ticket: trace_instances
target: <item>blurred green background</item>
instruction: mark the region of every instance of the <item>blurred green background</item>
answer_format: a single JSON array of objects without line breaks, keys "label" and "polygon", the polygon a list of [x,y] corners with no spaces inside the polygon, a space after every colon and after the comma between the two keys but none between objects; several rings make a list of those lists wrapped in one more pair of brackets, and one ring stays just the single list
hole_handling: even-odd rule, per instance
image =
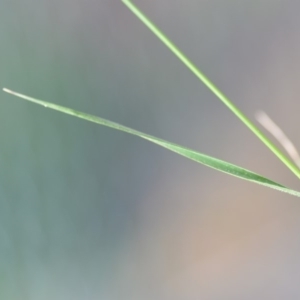
[{"label": "blurred green background", "polygon": [[[204,299],[299,299],[300,204],[299,199],[222,174],[190,161],[140,139],[30,104],[1,92],[0,127],[0,298],[10,300],[73,299],[130,299],[185,300]],[[250,169],[299,190],[300,186],[296,178],[178,61],[120,1],[46,0],[1,0],[0,5],[0,85],[37,98],[94,114]],[[299,133],[300,2],[283,0],[244,1],[238,0],[181,1],[175,0],[136,0],[135,2],[252,120],[257,109],[264,109],[300,148]]]}]

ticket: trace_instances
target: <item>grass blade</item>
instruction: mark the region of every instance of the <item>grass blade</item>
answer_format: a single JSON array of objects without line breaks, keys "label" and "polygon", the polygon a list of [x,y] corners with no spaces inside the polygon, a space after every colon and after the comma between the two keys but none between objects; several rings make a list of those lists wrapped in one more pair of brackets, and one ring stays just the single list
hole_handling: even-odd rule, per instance
[{"label": "grass blade", "polygon": [[194,75],[199,78],[199,80],[219,98],[243,123],[263,142],[300,180],[300,169],[281,151],[245,116],[229,99],[226,95],[221,92],[191,61],[187,57],[159,28],[155,26],[153,22],[143,14],[139,8],[129,0],[121,0],[145,25],[167,46],[171,52],[173,52]]},{"label": "grass blade", "polygon": [[255,173],[232,164],[206,155],[190,149],[181,146],[155,137],[108,120],[95,116],[81,112],[72,109],[36,99],[4,88],[3,90],[8,93],[29,101],[61,112],[67,114],[92,122],[102,125],[134,135],[150,141],[178,154],[214,169],[231,175],[249,181],[299,197],[300,197],[300,192],[292,190],[282,185],[275,182]]}]

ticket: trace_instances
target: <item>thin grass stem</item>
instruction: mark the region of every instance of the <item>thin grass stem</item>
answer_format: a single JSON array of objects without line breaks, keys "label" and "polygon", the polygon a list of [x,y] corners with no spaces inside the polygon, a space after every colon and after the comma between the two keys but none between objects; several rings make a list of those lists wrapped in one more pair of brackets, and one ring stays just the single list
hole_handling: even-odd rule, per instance
[{"label": "thin grass stem", "polygon": [[216,95],[224,104],[226,106],[261,140],[293,173],[300,179],[300,171],[298,167],[281,151],[244,115],[229,99],[229,98],[214,85],[211,80],[208,79],[183,52],[151,21],[135,4],[128,0],[122,0],[123,3],[145,24],[178,58],[178,59],[182,61],[187,68],[209,89],[210,89],[212,93]]},{"label": "thin grass stem", "polygon": [[299,153],[297,149],[291,141],[283,131],[266,113],[262,111],[258,111],[255,116],[256,116],[257,121],[268,131],[273,135],[285,150],[296,165],[300,168],[300,157]]}]

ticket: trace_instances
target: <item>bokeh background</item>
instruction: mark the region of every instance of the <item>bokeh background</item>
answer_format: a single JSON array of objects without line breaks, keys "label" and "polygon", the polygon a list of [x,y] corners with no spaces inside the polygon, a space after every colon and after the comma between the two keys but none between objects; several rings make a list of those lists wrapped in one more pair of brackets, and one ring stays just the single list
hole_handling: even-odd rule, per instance
[{"label": "bokeh background", "polygon": [[[0,297],[7,300],[98,299],[216,300],[221,299],[299,299],[300,247],[300,199],[225,175],[171,153],[146,141],[49,110],[1,93],[0,98]],[[299,190],[299,181],[248,131],[166,48],[119,0],[15,0],[1,0],[0,5],[0,86],[42,99],[103,117],[245,167]],[[299,149],[300,2],[291,0],[242,1],[238,0],[135,0],[136,4],[253,120],[256,110],[263,109],[275,120]]]}]

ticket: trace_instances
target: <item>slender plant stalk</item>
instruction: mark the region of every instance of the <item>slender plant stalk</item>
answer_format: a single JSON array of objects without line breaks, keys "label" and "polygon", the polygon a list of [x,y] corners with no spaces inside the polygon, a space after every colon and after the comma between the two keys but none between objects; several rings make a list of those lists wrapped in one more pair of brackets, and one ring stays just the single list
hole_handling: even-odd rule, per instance
[{"label": "slender plant stalk", "polygon": [[281,145],[289,155],[296,165],[300,168],[300,156],[296,148],[289,138],[286,135],[283,131],[266,113],[262,111],[258,111],[256,114],[256,118],[261,125],[274,136]]},{"label": "slender plant stalk", "polygon": [[[135,135],[161,146],[180,155],[217,170],[240,178],[249,181],[300,197],[300,192],[292,190],[282,185],[260,175],[240,167],[187,148],[155,137],[108,120],[54,104],[47,102],[18,93],[8,89],[4,88],[3,91],[18,97],[55,110],[92,122]],[[223,103],[245,124],[277,155],[277,157],[281,160],[300,178],[300,171],[276,146],[272,144],[246,116],[241,113],[238,109],[202,72],[198,70],[192,62],[157,28],[128,0],[122,0],[171,50]]]},{"label": "slender plant stalk", "polygon": [[153,22],[148,19],[135,4],[128,0],[122,0],[123,3],[145,24],[178,58],[180,60],[184,63],[187,68],[199,78],[201,82],[226,105],[258,138],[296,175],[300,180],[300,169],[282,152],[249,120],[229,99],[229,98],[222,93],[195,65],[187,57],[159,28],[155,26]]}]

